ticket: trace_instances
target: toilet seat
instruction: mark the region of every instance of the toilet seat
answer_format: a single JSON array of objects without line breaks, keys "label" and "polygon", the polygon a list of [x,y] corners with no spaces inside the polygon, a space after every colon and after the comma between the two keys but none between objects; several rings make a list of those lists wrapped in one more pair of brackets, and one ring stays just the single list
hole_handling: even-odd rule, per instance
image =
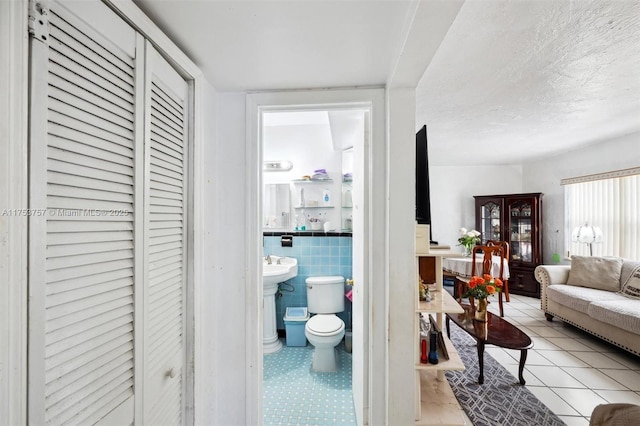
[{"label": "toilet seat", "polygon": [[338,334],[344,330],[345,324],[340,318],[335,315],[330,315],[318,314],[309,319],[306,324],[306,329],[311,333],[317,336],[330,336]]}]

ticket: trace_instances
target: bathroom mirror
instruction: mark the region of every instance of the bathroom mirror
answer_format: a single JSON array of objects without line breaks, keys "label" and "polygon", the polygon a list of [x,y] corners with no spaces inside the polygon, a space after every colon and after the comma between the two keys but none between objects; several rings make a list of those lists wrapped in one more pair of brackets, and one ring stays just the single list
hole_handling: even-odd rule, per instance
[{"label": "bathroom mirror", "polygon": [[263,229],[272,231],[279,230],[290,230],[290,184],[265,184],[263,194]]}]

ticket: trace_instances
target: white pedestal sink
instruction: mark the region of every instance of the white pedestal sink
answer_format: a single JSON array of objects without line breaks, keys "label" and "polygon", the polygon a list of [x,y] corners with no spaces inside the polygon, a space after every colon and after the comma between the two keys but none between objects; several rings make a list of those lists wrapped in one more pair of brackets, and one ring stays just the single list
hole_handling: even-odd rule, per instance
[{"label": "white pedestal sink", "polygon": [[279,351],[283,347],[278,338],[277,329],[275,298],[278,288],[278,284],[296,276],[298,271],[296,259],[288,257],[268,256],[263,262],[263,308],[264,312],[263,321],[263,353],[267,354]]}]

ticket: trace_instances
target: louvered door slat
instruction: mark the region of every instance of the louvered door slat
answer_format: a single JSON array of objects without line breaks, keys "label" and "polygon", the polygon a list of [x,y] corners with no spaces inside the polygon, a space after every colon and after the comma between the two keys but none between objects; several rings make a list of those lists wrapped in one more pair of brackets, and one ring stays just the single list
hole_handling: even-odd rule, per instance
[{"label": "louvered door slat", "polygon": [[72,117],[79,121],[80,121],[93,128],[107,132],[121,137],[127,139],[133,139],[133,128],[128,128],[119,123],[115,123],[104,117],[92,113],[82,109],[81,107],[73,104],[66,103],[54,98],[50,98],[50,109],[66,117]]},{"label": "louvered door slat", "polygon": [[150,192],[152,199],[159,203],[160,202],[173,206],[183,207],[183,201],[182,203],[183,198],[182,194],[172,193],[167,192],[154,189],[150,189],[149,193]]},{"label": "louvered door slat", "polygon": [[133,94],[133,88],[129,88],[124,85],[115,84],[107,78],[110,76],[106,73],[103,75],[94,72],[84,67],[81,63],[82,59],[80,58],[71,58],[62,54],[59,52],[50,50],[49,60],[53,66],[53,64],[57,65],[67,70],[84,78],[89,81],[93,81],[96,85],[112,93],[116,96],[121,98],[127,101]]},{"label": "louvered door slat", "polygon": [[[58,306],[69,302],[91,296],[95,294],[107,293],[124,287],[130,287],[132,284],[132,279],[129,277],[106,282],[89,286],[85,286],[75,289],[57,293],[50,294],[47,301],[47,308]],[[52,341],[52,336],[47,335],[47,342]]]},{"label": "louvered door slat", "polygon": [[164,168],[152,163],[150,169],[151,173],[152,173],[157,176],[164,176],[181,181],[183,181],[183,177],[180,173]]},{"label": "louvered door slat", "polygon": [[[46,377],[49,383],[53,383],[60,377],[84,366],[101,357],[103,354],[108,353],[113,357],[113,351],[119,348],[129,350],[133,349],[132,339],[127,335],[131,333],[132,327],[122,328],[119,335],[115,329],[110,337],[113,338],[98,343],[93,340],[87,343],[93,347],[86,351],[84,355],[80,358],[74,358],[64,357],[62,353],[57,359],[52,361],[59,361],[61,364],[48,366],[46,373]],[[74,396],[64,387],[60,392],[62,392],[61,398],[66,398]],[[85,395],[78,395],[79,398]]]},{"label": "louvered door slat", "polygon": [[49,159],[47,166],[48,170],[63,173],[67,172],[68,175],[72,175],[86,177],[109,182],[116,182],[129,185],[133,185],[133,178],[128,174],[120,174],[109,171],[96,169],[89,167],[75,164],[55,159]]},{"label": "louvered door slat", "polygon": [[93,221],[87,222],[77,221],[79,222],[57,220],[57,216],[53,216],[53,220],[48,223],[50,234],[61,233],[73,233],[96,232],[127,231],[133,231],[133,222],[101,221]]},{"label": "louvered door slat", "polygon": [[70,233],[52,233],[47,236],[47,242],[48,246],[55,246],[65,244],[82,244],[96,242],[121,241],[125,240],[130,236],[129,232],[125,231],[120,232],[116,231],[104,232],[91,232],[85,230],[84,232]]},{"label": "louvered door slat", "polygon": [[178,188],[183,188],[183,182],[181,179],[177,179],[163,175],[159,174],[154,174],[153,181],[154,182],[162,183],[165,184],[177,187]]},{"label": "louvered door slat", "polygon": [[[78,416],[72,420],[77,420],[77,425],[95,424],[102,423],[107,424],[104,419],[109,415],[110,415],[120,407],[127,404],[131,397],[131,381],[128,377],[126,381],[122,383],[120,387],[104,397],[98,400],[99,402],[92,407],[92,410],[87,410],[83,413],[86,416]],[[114,424],[128,424],[119,421],[115,421]]]},{"label": "louvered door slat", "polygon": [[[70,176],[66,174],[52,171],[48,173],[47,177],[50,184],[75,188],[94,189],[99,186],[103,192],[106,192],[120,194],[126,194],[130,200],[134,192],[132,185],[118,183],[101,180],[100,182],[93,179],[80,176]],[[123,201],[126,199],[121,199],[119,200]]]},{"label": "louvered door slat", "polygon": [[47,256],[51,258],[83,254],[94,253],[107,252],[119,250],[133,250],[133,242],[129,240],[123,239],[125,240],[106,241],[82,244],[69,244],[51,245],[46,248]]},{"label": "louvered door slat", "polygon": [[[123,372],[106,375],[97,380],[89,389],[83,389],[68,400],[67,404],[61,406],[59,410],[51,410],[52,423],[67,423],[71,425],[82,425],[85,418],[89,416],[91,412],[95,413],[97,409],[105,405],[105,401],[111,401],[117,396],[126,390],[131,388],[133,381],[130,377],[129,370],[134,367],[132,362],[128,362],[127,364],[123,364],[118,370],[124,370]],[[84,399],[81,395],[87,395]],[[57,408],[54,404],[53,408]]]},{"label": "louvered door slat", "polygon": [[173,234],[175,235],[156,235],[153,240],[154,244],[150,246],[152,251],[154,247],[154,246],[167,244],[176,243],[176,242],[182,245],[182,236],[178,234]]},{"label": "louvered door slat", "polygon": [[[116,153],[117,145],[105,143],[100,143],[103,141],[96,141],[91,146],[51,134],[50,137],[50,147],[66,151],[74,152],[85,157],[100,159],[106,161],[122,166],[128,167],[132,169],[134,166],[134,161],[131,153]],[[86,142],[86,134],[84,138]]]},{"label": "louvered door slat", "polygon": [[[184,111],[184,105],[181,101],[176,99],[174,94],[172,95],[165,91],[157,84],[151,84],[151,90],[152,96],[156,99],[161,99],[164,103],[173,113],[175,115],[182,118]],[[184,122],[184,120],[181,121]]]},{"label": "louvered door slat", "polygon": [[150,244],[149,253],[154,254],[164,252],[168,252],[166,251],[176,249],[183,250],[183,245],[181,240],[167,241],[159,241],[155,238],[151,246]]},{"label": "louvered door slat", "polygon": [[52,331],[47,335],[46,340],[47,345],[53,345],[66,339],[70,336],[77,336],[86,331],[107,323],[118,318],[132,318],[133,308],[130,306],[123,306],[106,313],[92,317],[81,323],[77,323],[57,331]]},{"label": "louvered door slat", "polygon": [[91,136],[111,142],[122,146],[131,149],[131,141],[127,138],[92,125],[83,121],[67,115],[62,114],[54,110],[49,110],[48,113],[50,120],[48,124],[52,127],[57,125],[75,130],[79,132],[85,133]]},{"label": "louvered door slat", "polygon": [[117,338],[112,340],[95,350],[88,352],[86,357],[74,360],[74,364],[63,364],[56,366],[49,367],[45,375],[47,386],[46,395],[51,395],[56,392],[60,392],[62,397],[68,396],[69,392],[65,392],[67,387],[57,381],[61,378],[74,377],[81,377],[90,374],[101,366],[118,358],[123,354],[130,353],[133,349],[133,341],[125,334],[129,332],[125,330],[125,333]]},{"label": "louvered door slat", "polygon": [[112,202],[123,203],[127,205],[132,205],[133,201],[133,196],[130,189],[127,193],[109,191],[105,190],[89,189],[81,186],[87,179],[80,178],[78,183],[74,182],[67,182],[67,185],[52,184],[48,185],[49,195],[65,198],[78,198],[84,200],[91,200]]},{"label": "louvered door slat", "polygon": [[135,65],[135,61],[130,55],[126,53],[127,50],[111,44],[105,39],[103,35],[87,31],[86,25],[75,20],[71,23],[69,15],[59,14],[57,10],[53,8],[50,15],[51,23],[73,37],[77,40],[82,40],[83,44],[102,57],[109,63],[118,67],[127,73],[133,76],[133,72]]},{"label": "louvered door slat", "polygon": [[151,185],[152,188],[157,190],[179,194],[183,194],[183,190],[180,186],[176,186],[152,180]]},{"label": "louvered door slat", "polygon": [[[50,36],[60,43],[53,43],[54,48],[60,51],[67,56],[74,57],[78,55],[85,59],[82,62],[84,66],[90,69],[99,68],[109,72],[113,77],[125,82],[130,86],[134,85],[133,66],[125,66],[120,61],[120,68],[118,65],[118,61],[114,62],[112,56],[107,59],[91,48],[98,49],[96,45],[90,39],[78,32],[73,30],[73,28],[60,20],[54,15],[50,28]],[[104,50],[99,50],[104,53]]]},{"label": "louvered door slat", "polygon": [[180,214],[182,207],[173,205],[167,205],[166,200],[151,200],[158,204],[152,204],[150,207],[151,211],[158,214]]},{"label": "louvered door slat", "polygon": [[85,155],[80,153],[63,150],[53,147],[49,147],[48,152],[48,157],[68,164],[79,165],[104,172],[106,171],[118,175],[133,176],[133,169],[131,166],[121,165],[117,163],[111,162],[101,158],[97,158]]},{"label": "louvered door slat", "polygon": [[91,343],[94,335],[99,335],[105,339],[95,342],[96,346],[101,346],[107,338],[122,335],[115,332],[114,329],[122,327],[121,332],[132,330],[131,326],[132,318],[129,314],[126,316],[121,316],[80,332],[57,342],[47,342],[51,355],[65,354],[66,358],[82,355],[90,346],[86,343]]},{"label": "louvered door slat", "polygon": [[164,147],[170,149],[170,151],[164,151],[168,154],[178,159],[182,159],[182,145],[180,139],[173,133],[168,132],[165,128],[159,125],[151,125],[151,139],[159,144],[159,146]]},{"label": "louvered door slat", "polygon": [[159,106],[165,116],[170,116],[175,123],[177,123],[180,129],[184,128],[183,107],[172,100],[170,95],[164,92],[161,88],[154,84],[151,89],[153,102]]},{"label": "louvered door slat", "polygon": [[182,167],[182,163],[181,159],[166,154],[158,149],[155,145],[151,150],[151,159],[152,163],[163,167],[167,167],[171,170],[180,172]]},{"label": "louvered door slat", "polygon": [[64,389],[71,385],[80,388],[85,387],[99,377],[112,370],[121,364],[125,364],[131,360],[131,349],[121,346],[115,350],[104,355],[98,358],[93,362],[70,372],[54,381],[48,389],[49,393],[47,396],[51,401],[58,400],[65,394]]},{"label": "louvered door slat", "polygon": [[67,80],[55,75],[51,75],[50,81],[50,85],[58,91],[77,98],[84,99],[88,103],[94,107],[100,108],[117,117],[133,122],[134,118],[133,112],[125,105],[124,107],[110,102],[105,102],[105,99],[91,92],[84,87],[80,87]]},{"label": "louvered door slat", "polygon": [[64,80],[77,87],[81,87],[85,91],[102,99],[105,101],[104,108],[111,108],[112,105],[122,109],[132,114],[134,110],[133,104],[125,98],[117,95],[101,85],[93,81],[88,80],[61,65],[54,62],[49,63],[51,78]]},{"label": "louvered door slat", "polygon": [[[100,103],[96,104],[87,99],[59,88],[55,86],[51,85],[49,92],[50,97],[63,104],[72,105],[76,108],[81,109],[88,114],[98,117],[108,122],[122,127],[126,129],[131,127],[131,123],[133,123],[133,114],[119,114],[117,112],[112,112],[109,104],[96,100]],[[61,113],[65,113],[65,111],[60,111]]]},{"label": "louvered door slat", "polygon": [[154,126],[161,126],[167,128],[180,141],[184,126],[182,120],[176,119],[175,115],[168,113],[167,109],[162,105],[161,100],[156,95],[152,93],[151,100],[151,114],[156,120],[151,124]]},{"label": "louvered door slat", "polygon": [[[90,156],[93,153],[111,153],[125,158],[121,160],[114,160],[114,163],[128,165],[134,156],[131,148],[106,139],[97,137],[90,134],[53,123],[49,123],[49,134],[52,140],[51,145],[60,148],[70,150]],[[99,158],[107,159],[103,154]]]},{"label": "louvered door slat", "polygon": [[[151,158],[151,165],[160,167],[181,174],[181,167],[180,163],[174,164],[175,159],[173,159],[169,156],[167,156],[161,152],[156,152],[152,151]],[[169,160],[166,159],[169,158]]]}]

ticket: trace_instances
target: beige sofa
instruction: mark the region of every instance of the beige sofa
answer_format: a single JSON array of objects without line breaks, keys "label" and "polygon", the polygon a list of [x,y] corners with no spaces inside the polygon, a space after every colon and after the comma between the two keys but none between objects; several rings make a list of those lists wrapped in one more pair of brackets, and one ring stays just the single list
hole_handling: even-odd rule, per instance
[{"label": "beige sofa", "polygon": [[535,270],[535,277],[541,285],[541,307],[549,321],[556,317],[637,355],[640,355],[640,262],[614,258],[583,257],[573,256],[571,265],[540,265]]}]

